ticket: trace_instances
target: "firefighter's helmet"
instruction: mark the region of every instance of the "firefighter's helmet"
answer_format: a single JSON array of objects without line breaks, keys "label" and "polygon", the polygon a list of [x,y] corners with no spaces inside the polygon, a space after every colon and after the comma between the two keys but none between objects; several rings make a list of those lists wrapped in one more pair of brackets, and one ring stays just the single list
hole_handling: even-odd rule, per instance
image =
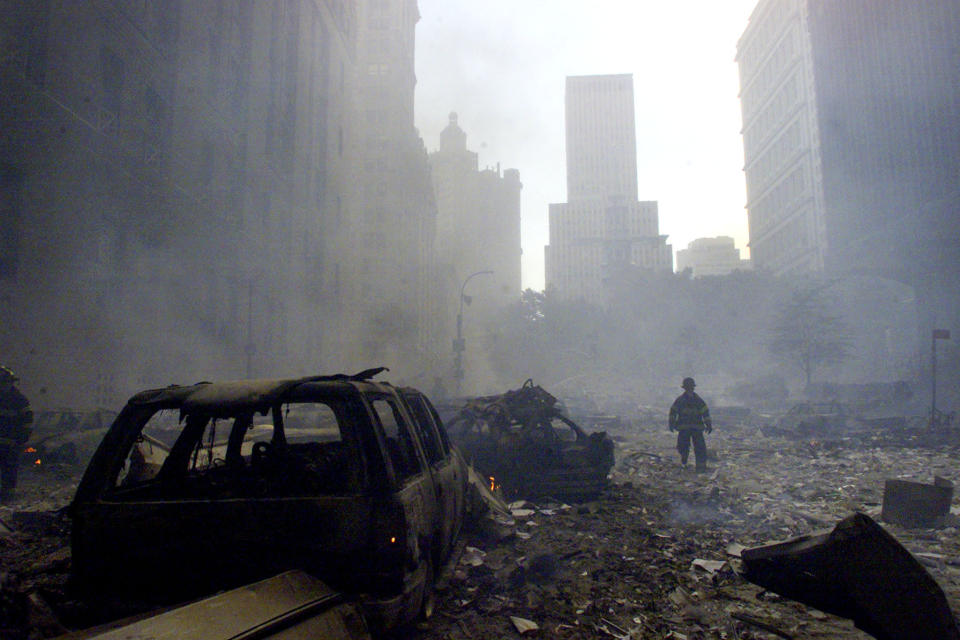
[{"label": "firefighter's helmet", "polygon": [[693,377],[685,377],[682,382],[681,387],[687,390],[692,390],[696,386]]}]

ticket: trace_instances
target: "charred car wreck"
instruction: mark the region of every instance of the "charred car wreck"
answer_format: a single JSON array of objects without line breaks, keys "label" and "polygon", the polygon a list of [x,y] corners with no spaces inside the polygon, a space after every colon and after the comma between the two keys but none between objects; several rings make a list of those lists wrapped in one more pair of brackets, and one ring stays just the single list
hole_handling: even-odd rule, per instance
[{"label": "charred car wreck", "polygon": [[522,387],[499,395],[470,399],[448,423],[450,435],[470,463],[490,481],[491,486],[500,487],[505,496],[530,498],[550,496],[575,500],[597,495],[608,483],[608,475],[614,462],[614,444],[605,432],[587,433],[561,411],[556,398],[528,379]]},{"label": "charred car wreck", "polygon": [[141,392],[128,401],[92,458],[71,505],[74,586],[89,595],[147,603],[176,602],[296,569],[308,572],[342,593],[357,597],[371,626],[384,629],[431,613],[433,579],[452,549],[463,519],[467,472],[427,397],[415,390],[372,381],[379,369],[359,374],[177,386]]}]

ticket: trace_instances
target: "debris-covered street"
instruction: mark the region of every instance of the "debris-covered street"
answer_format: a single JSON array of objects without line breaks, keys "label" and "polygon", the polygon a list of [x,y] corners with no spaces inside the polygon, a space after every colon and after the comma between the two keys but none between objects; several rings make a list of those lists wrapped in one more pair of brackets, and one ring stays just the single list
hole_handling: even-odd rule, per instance
[{"label": "debris-covered street", "polygon": [[[442,596],[438,617],[420,634],[424,638],[475,638],[518,637],[526,619],[538,625],[543,637],[724,638],[868,638],[849,622],[764,591],[738,577],[739,561],[729,555],[740,545],[751,546],[827,528],[856,510],[879,517],[885,478],[899,475],[927,481],[935,474],[953,477],[960,451],[956,446],[935,449],[847,448],[824,450],[815,443],[763,438],[756,428],[740,427],[714,431],[709,444],[717,459],[708,475],[680,469],[669,432],[648,424],[638,433],[618,433],[618,458],[613,487],[595,501],[577,505],[546,503],[514,505],[514,526],[502,529],[501,536],[468,535],[466,551]],[[956,610],[960,588],[960,547],[954,526],[930,531],[884,526],[928,568]]]},{"label": "debris-covered street", "polygon": [[[839,442],[827,447],[815,441],[766,438],[755,425],[719,426],[708,439],[712,459],[708,474],[680,468],[672,436],[662,425],[650,423],[622,428],[611,434],[618,446],[612,486],[594,500],[574,505],[548,500],[511,503],[513,519],[495,526],[490,519],[463,534],[458,564],[441,580],[437,610],[430,622],[395,632],[396,637],[443,638],[506,638],[532,634],[542,637],[732,638],[868,638],[851,623],[763,590],[740,577],[739,549],[825,529],[857,510],[879,520],[885,478],[903,477],[929,483],[935,475],[954,480],[960,449],[957,445],[903,448],[862,441]],[[6,526],[0,537],[3,572],[2,620],[4,637],[49,637],[99,619],[66,589],[70,565],[68,517],[60,510],[69,503],[76,476],[67,465],[24,470],[23,486],[14,504],[2,507],[0,518]],[[914,554],[943,589],[954,611],[960,599],[960,545],[953,515],[942,529],[906,529],[886,523],[882,526]]]}]

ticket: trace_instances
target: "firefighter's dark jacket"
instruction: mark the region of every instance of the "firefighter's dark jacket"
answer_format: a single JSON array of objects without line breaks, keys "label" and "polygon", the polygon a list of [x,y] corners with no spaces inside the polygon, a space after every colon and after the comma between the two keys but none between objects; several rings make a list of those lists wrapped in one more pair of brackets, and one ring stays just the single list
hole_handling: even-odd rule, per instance
[{"label": "firefighter's dark jacket", "polygon": [[706,403],[700,396],[693,392],[689,393],[685,392],[676,399],[670,409],[669,416],[669,428],[681,430],[690,429],[702,430],[708,427],[712,428],[710,415]]},{"label": "firefighter's dark jacket", "polygon": [[19,445],[26,441],[30,433],[29,426],[33,419],[28,400],[17,388],[12,388],[6,392],[0,392],[0,446]]}]

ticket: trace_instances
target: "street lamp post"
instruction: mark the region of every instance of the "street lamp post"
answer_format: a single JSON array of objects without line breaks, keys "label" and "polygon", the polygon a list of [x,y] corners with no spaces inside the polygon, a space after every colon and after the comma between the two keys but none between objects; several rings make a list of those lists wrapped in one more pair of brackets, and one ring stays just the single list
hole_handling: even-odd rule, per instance
[{"label": "street lamp post", "polygon": [[936,379],[937,373],[937,365],[936,346],[937,340],[950,340],[950,330],[935,329],[932,331],[931,350],[931,382],[932,386],[931,393],[931,402],[930,425],[932,427],[937,426],[939,419],[936,404],[936,395],[937,383]]},{"label": "street lamp post", "polygon": [[459,396],[461,392],[462,382],[464,377],[463,362],[463,353],[465,350],[465,340],[462,335],[462,330],[464,291],[467,284],[475,276],[495,273],[491,270],[483,270],[471,274],[465,278],[461,286],[459,297],[459,306],[456,325],[456,337],[453,342],[454,360],[454,374],[456,393]]},{"label": "street lamp post", "polygon": [[246,375],[247,379],[252,378],[253,366],[253,359],[256,349],[253,339],[253,334],[252,325],[253,321],[252,317],[253,295],[253,279],[248,279],[248,298],[247,321],[247,339],[245,347],[246,361]]}]

